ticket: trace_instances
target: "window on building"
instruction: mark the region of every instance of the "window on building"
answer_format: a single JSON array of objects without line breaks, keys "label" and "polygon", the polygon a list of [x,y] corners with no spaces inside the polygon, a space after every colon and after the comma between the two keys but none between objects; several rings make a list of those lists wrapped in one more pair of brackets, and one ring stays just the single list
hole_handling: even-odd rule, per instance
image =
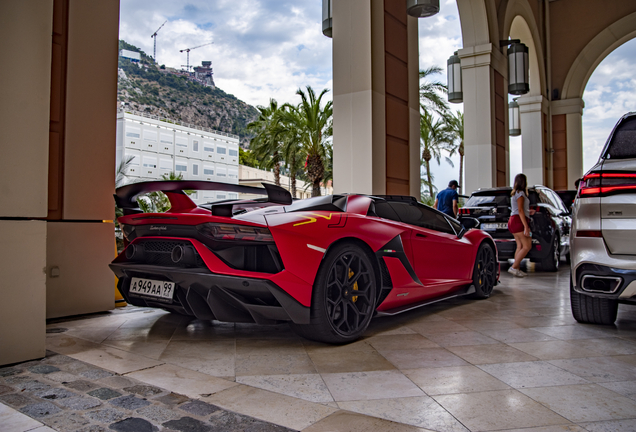
[{"label": "window on building", "polygon": [[213,147],[205,146],[204,145],[204,150],[205,152],[214,153],[214,149]]},{"label": "window on building", "polygon": [[238,150],[234,149],[229,149],[229,156],[238,156]]},{"label": "window on building", "polygon": [[175,165],[175,171],[180,172],[187,172],[187,164],[184,164],[178,163],[176,164]]},{"label": "window on building", "polygon": [[136,132],[127,132],[126,135],[127,137],[136,138],[140,138],[140,134]]},{"label": "window on building", "polygon": [[192,174],[195,175],[199,175],[199,168],[198,164],[193,164],[192,169]]},{"label": "window on building", "polygon": [[198,140],[193,140],[193,151],[198,152],[199,150],[199,144]]},{"label": "window on building", "polygon": [[203,173],[204,171],[204,175],[214,175],[214,169],[210,168],[204,168]]},{"label": "window on building", "polygon": [[171,160],[161,159],[160,162],[160,169],[168,170],[172,170],[172,165],[173,165]]},{"label": "window on building", "polygon": [[156,142],[157,140],[157,136],[156,132],[144,132],[144,140],[149,141]]},{"label": "window on building", "polygon": [[224,154],[222,155],[226,154],[226,148],[224,147],[219,147],[221,146],[217,147],[217,153],[220,154]]}]

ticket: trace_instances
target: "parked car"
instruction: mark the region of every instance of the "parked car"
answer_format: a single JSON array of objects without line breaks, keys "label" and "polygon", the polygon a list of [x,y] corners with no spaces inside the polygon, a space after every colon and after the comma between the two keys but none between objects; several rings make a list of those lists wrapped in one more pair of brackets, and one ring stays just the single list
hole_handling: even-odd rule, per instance
[{"label": "parked car", "polygon": [[573,224],[570,242],[572,260],[570,289],[571,307],[574,318],[579,322],[609,325],[615,323],[619,303],[636,304],[636,113],[629,113],[621,118],[611,133],[596,164],[581,180],[573,209]]},{"label": "parked car", "polygon": [[564,204],[567,210],[570,212],[572,211],[572,207],[577,194],[577,190],[573,190],[563,190],[555,191]]},{"label": "parked car", "polygon": [[[532,248],[526,257],[532,261],[540,263],[543,269],[549,271],[558,271],[562,257],[569,261],[569,239],[571,223],[571,217],[563,202],[555,192],[544,186],[539,185],[528,188],[530,204],[530,208],[535,210],[535,214],[529,218],[532,235]],[[459,212],[459,218],[468,217],[477,218],[480,222],[480,228],[490,234],[496,242],[499,260],[504,261],[514,258],[516,243],[513,236],[508,229],[508,222],[511,211],[511,186],[494,188],[480,189],[474,192]]]},{"label": "parked car", "polygon": [[[300,335],[323,342],[342,343],[353,341],[362,335],[374,315],[392,315],[444,299],[465,295],[481,298],[489,297],[500,276],[495,244],[489,235],[476,228],[477,220],[468,218],[461,223],[409,197],[396,196],[334,195],[294,201],[285,189],[270,185],[260,188],[196,181],[168,181],[130,184],[116,190],[116,201],[125,214],[119,219],[128,247],[109,265],[119,279],[119,291],[131,305],[161,308],[200,319],[265,324],[289,322]],[[268,195],[267,199],[226,201],[197,206],[181,190],[198,190],[208,189]],[[172,208],[166,213],[142,213],[136,202],[136,196],[151,191],[165,191]]]}]

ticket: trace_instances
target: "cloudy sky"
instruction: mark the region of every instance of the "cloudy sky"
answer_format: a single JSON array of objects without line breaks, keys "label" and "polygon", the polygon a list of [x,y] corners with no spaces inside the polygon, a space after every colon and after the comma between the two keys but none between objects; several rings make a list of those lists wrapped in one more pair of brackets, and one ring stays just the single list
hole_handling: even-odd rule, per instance
[{"label": "cloudy sky", "polygon": [[[321,31],[321,0],[191,0],[185,1],[163,0],[121,0],[120,25],[120,38],[152,55],[153,41],[150,36],[164,21],[168,21],[157,35],[157,62],[178,68],[186,64],[186,53],[179,53],[181,49],[190,48],[211,42],[215,43],[190,51],[190,64],[198,65],[206,59],[213,62],[215,84],[222,89],[253,105],[265,105],[271,97],[281,102],[297,103],[296,89],[310,85],[315,89],[332,88],[332,60],[331,39],[324,37]],[[609,132],[619,117],[630,110],[635,110],[636,78],[633,73],[636,68],[636,40],[622,46],[605,59],[592,75],[584,95],[586,106],[583,119],[584,139],[584,166],[587,170],[594,164]],[[419,20],[420,64],[422,68],[435,65],[445,68],[447,58],[461,46],[461,32],[455,0],[441,0],[441,13],[431,18]],[[442,166],[434,167],[435,183],[439,189],[445,188],[449,180],[458,177],[458,158],[454,157],[455,169],[442,160]],[[511,173],[521,172],[521,157],[520,138],[511,138]],[[445,83],[447,77],[443,74],[436,78]],[[462,109],[462,104],[453,104],[452,109]]]}]

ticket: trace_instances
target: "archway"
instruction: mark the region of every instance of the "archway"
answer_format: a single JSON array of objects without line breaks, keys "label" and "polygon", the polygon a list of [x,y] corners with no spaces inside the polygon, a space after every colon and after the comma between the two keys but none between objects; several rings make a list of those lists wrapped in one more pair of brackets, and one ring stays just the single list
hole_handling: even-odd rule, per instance
[{"label": "archway", "polygon": [[[555,186],[560,184],[564,188],[572,188],[576,180],[581,177],[584,172],[583,155],[583,95],[590,77],[604,59],[616,49],[632,39],[636,38],[636,12],[627,15],[617,20],[602,30],[583,47],[572,63],[566,75],[561,93],[561,100],[552,102],[552,113],[553,125],[559,124],[561,129],[560,134],[567,151],[566,168],[562,174],[555,170]],[[556,132],[553,137],[556,144],[557,138]]]}]

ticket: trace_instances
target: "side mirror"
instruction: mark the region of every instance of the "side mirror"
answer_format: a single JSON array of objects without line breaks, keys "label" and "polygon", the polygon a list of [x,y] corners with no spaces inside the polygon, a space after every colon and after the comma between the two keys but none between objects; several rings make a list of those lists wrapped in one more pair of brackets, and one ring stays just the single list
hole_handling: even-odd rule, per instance
[{"label": "side mirror", "polygon": [[475,218],[469,217],[463,217],[460,221],[460,223],[465,230],[467,230],[478,227],[480,224],[479,220]]},{"label": "side mirror", "polygon": [[480,224],[479,220],[469,217],[461,217],[463,218],[459,221],[462,227],[462,228],[458,234],[458,238],[462,238],[467,231],[473,228],[477,228]]}]

